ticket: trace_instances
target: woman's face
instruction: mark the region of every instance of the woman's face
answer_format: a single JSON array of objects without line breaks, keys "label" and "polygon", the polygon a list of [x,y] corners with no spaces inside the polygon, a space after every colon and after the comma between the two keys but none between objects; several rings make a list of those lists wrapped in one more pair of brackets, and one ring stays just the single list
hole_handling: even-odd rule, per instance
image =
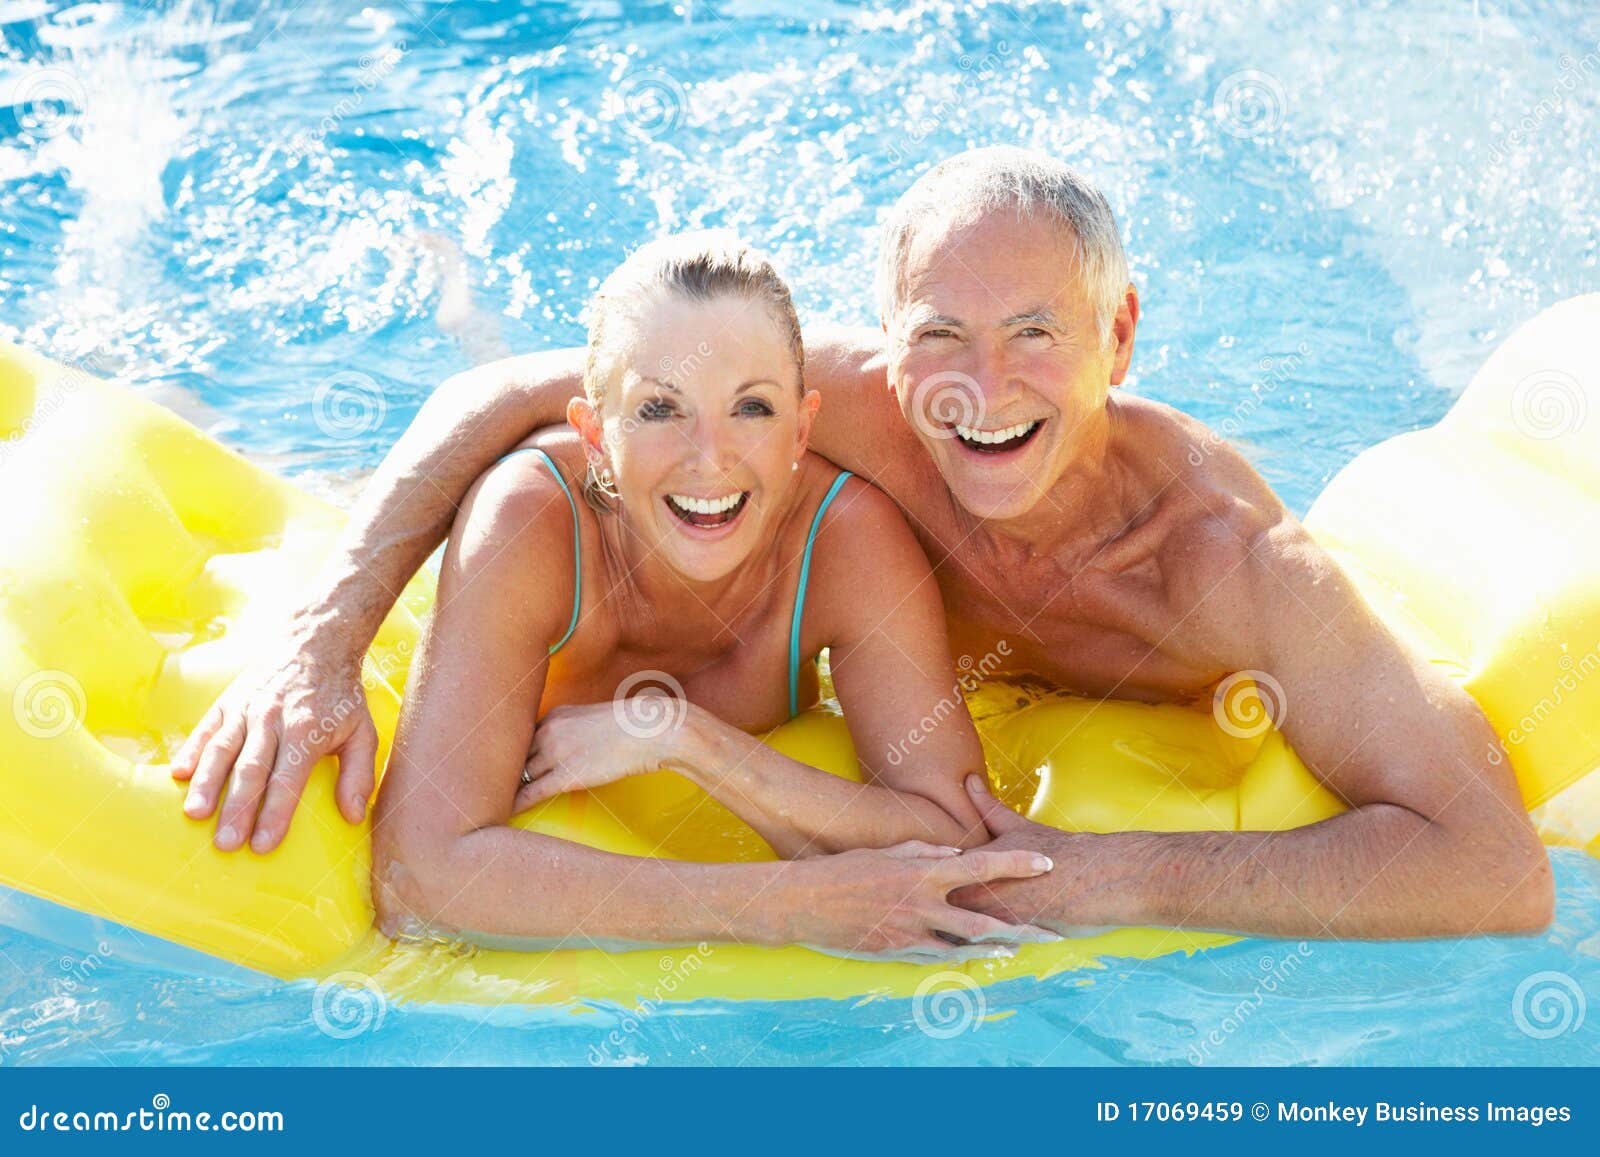
[{"label": "woman's face", "polygon": [[772,537],[820,399],[813,391],[801,399],[799,376],[785,332],[765,305],[730,295],[701,302],[666,293],[611,330],[616,338],[608,388],[599,414],[599,440],[620,497],[620,514],[645,545],[685,577],[705,583],[726,577]]}]

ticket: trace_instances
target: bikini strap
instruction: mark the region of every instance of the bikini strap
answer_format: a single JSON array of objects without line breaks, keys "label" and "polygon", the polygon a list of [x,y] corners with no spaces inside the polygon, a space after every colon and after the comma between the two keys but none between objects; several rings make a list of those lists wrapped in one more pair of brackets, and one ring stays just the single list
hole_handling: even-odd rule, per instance
[{"label": "bikini strap", "polygon": [[549,648],[548,653],[553,655],[561,649],[574,633],[580,617],[582,563],[579,530],[580,523],[576,501],[562,473],[548,453],[537,447],[522,447],[503,456],[497,462],[503,462],[519,453],[532,452],[540,458],[552,474],[568,500],[572,512],[574,555],[574,594],[572,614],[567,630],[557,642]]},{"label": "bikini strap", "polygon": [[825,494],[812,520],[803,552],[792,619],[789,652],[789,709],[791,718],[798,714],[799,674],[801,660],[801,628],[813,549],[823,516],[846,481],[853,476],[849,471],[841,471]]}]

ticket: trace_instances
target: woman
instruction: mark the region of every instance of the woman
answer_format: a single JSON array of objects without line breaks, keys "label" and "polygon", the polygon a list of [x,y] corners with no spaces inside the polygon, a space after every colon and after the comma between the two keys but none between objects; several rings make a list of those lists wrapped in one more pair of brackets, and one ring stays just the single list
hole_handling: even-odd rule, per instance
[{"label": "woman", "polygon": [[[961,784],[982,766],[982,749],[961,708],[911,746],[903,741],[956,685],[939,596],[924,555],[896,508],[883,494],[805,451],[819,395],[803,390],[800,328],[786,287],[767,262],[729,239],[699,234],[644,246],[603,284],[592,312],[584,398],[572,401],[568,428],[541,432],[483,476],[462,505],[442,566],[436,612],[418,658],[375,817],[374,892],[381,926],[393,936],[421,926],[497,943],[667,944],[713,940],[808,945],[839,954],[930,960],[997,954],[1050,933],[1003,923],[951,905],[947,893],[969,883],[1042,874],[1050,861],[1029,851],[967,851],[989,838]],[[662,767],[687,775],[751,825],[787,860],[776,863],[702,864],[623,857],[507,825],[512,812],[555,794]],[[860,785],[793,761],[752,738],[817,700],[814,658],[824,647],[867,782]],[[682,722],[659,736],[628,728],[614,701],[642,679],[683,689]]]}]

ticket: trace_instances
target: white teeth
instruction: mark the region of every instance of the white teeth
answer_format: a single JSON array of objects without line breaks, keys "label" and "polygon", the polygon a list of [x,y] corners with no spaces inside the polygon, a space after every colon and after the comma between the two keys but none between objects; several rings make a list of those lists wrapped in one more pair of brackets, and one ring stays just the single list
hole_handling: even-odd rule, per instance
[{"label": "white teeth", "polygon": [[669,499],[676,507],[684,512],[705,515],[713,515],[727,512],[735,507],[743,497],[742,492],[735,492],[718,499],[706,499],[682,495],[668,495]]},{"label": "white teeth", "polygon": [[958,424],[955,428],[958,435],[965,441],[983,444],[995,444],[1007,442],[1023,436],[1032,431],[1039,423],[1036,421],[1014,425],[992,432]]}]

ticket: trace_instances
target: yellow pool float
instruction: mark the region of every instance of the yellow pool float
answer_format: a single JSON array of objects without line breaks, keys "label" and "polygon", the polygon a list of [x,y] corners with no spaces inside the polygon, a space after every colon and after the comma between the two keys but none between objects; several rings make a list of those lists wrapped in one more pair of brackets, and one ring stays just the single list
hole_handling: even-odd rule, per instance
[{"label": "yellow pool float", "polygon": [[[215,852],[209,825],[187,820],[162,762],[247,659],[270,640],[285,604],[330,547],[343,516],[122,387],[0,343],[0,544],[0,799],[0,884],[283,978],[359,977],[392,997],[484,1002],[906,996],[949,970],[833,959],[810,951],[709,944],[670,951],[518,953],[389,943],[371,929],[368,832],[337,815],[328,768],[315,775],[288,839],[271,857]],[[1393,439],[1359,457],[1330,486],[1307,520],[1394,627],[1465,683],[1502,734],[1529,806],[1553,841],[1583,844],[1600,828],[1600,799],[1583,778],[1600,760],[1600,416],[1552,424],[1551,402],[1600,406],[1600,296],[1552,308],[1505,342],[1438,427]],[[1341,810],[1274,730],[1223,729],[1209,712],[1082,699],[990,681],[971,698],[1001,796],[1042,821],[1089,830],[1276,829],[1319,821]],[[622,853],[713,860],[771,857],[770,849],[740,821],[678,776],[662,773],[554,799],[519,823]],[[1012,959],[961,966],[976,981],[1049,974],[1112,956],[1146,956],[1220,943],[1222,936],[1125,928],[1101,936],[1027,948]],[[419,579],[408,588],[368,656],[366,692],[386,750],[431,584]],[[842,720],[820,707],[772,734],[775,747],[839,774],[854,774],[855,760]]]}]

